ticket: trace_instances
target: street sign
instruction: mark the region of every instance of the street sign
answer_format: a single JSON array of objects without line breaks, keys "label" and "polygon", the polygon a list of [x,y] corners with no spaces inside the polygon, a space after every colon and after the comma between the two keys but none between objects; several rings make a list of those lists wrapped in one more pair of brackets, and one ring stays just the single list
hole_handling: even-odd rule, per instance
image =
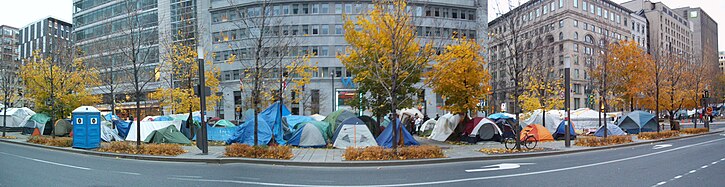
[{"label": "street sign", "polygon": [[712,107],[707,107],[706,110],[707,115],[712,115],[713,109]]}]

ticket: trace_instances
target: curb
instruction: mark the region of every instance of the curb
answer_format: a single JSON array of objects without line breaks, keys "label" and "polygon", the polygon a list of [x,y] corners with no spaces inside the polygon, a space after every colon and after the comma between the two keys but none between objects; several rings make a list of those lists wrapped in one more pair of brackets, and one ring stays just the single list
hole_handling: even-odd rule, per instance
[{"label": "curb", "polygon": [[385,166],[400,166],[413,165],[434,164],[473,161],[479,161],[509,159],[547,156],[596,151],[601,150],[635,146],[654,143],[705,136],[725,132],[723,131],[715,131],[707,133],[650,141],[591,148],[572,150],[525,153],[515,154],[472,157],[410,160],[372,161],[352,161],[330,162],[303,162],[286,160],[264,159],[240,158],[184,158],[160,156],[138,155],[111,153],[69,148],[50,146],[0,139],[1,142],[48,149],[72,153],[106,157],[155,161],[178,162],[204,163],[215,164],[241,163],[292,166],[331,167],[362,167]]}]

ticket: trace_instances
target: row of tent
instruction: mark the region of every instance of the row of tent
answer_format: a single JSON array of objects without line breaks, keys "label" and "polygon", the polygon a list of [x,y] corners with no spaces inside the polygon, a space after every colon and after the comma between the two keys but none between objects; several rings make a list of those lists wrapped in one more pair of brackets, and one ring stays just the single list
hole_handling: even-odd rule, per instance
[{"label": "row of tent", "polygon": [[[344,109],[335,111],[327,116],[316,114],[309,116],[305,116],[291,115],[287,107],[276,102],[259,114],[257,118],[258,130],[258,134],[257,145],[264,145],[272,144],[298,146],[299,147],[324,147],[330,144],[336,148],[377,146],[392,147],[393,141],[393,136],[392,128],[384,128],[388,125],[382,125],[372,118],[368,116],[357,116],[352,112]],[[239,143],[254,145],[254,121],[253,112],[247,111],[245,115],[244,123],[240,124],[234,131],[233,135],[226,140],[226,144]],[[418,145],[418,143],[408,131],[404,128],[400,128],[403,135],[403,139],[406,145]],[[387,119],[383,123],[390,123]]]},{"label": "row of tent", "polygon": [[[500,141],[506,138],[514,136],[512,128],[516,128],[516,122],[514,115],[505,113],[497,113],[488,116],[487,118],[477,117],[467,121],[465,124],[465,129],[462,135],[467,138],[468,143],[475,143],[479,141]],[[526,138],[525,134],[532,135],[539,141],[551,141],[564,139],[566,132],[566,121],[561,119],[556,115],[546,115],[547,124],[553,124],[545,127],[535,121],[541,121],[543,115],[535,114],[517,127],[526,126],[522,129],[519,129],[521,133],[521,141]],[[618,126],[609,120],[606,124],[606,130],[608,135],[615,135],[637,134],[641,132],[651,132],[656,131],[657,125],[656,120],[652,114],[641,111],[633,111],[622,117],[617,122]],[[423,123],[420,131],[424,134],[430,130],[428,138],[438,141],[446,141],[455,130],[461,119],[461,115],[447,114],[442,116],[437,120],[432,119]],[[585,123],[592,123],[587,121],[580,121],[572,120],[572,125],[569,126],[570,136],[573,140],[577,137],[576,129],[580,122]],[[593,134],[599,137],[604,136],[605,127],[597,127]]]},{"label": "row of tent", "polygon": [[[650,113],[642,111],[633,111],[623,116],[616,113],[607,113],[604,121],[608,126],[616,126],[625,132],[631,134],[637,134],[641,132],[653,132],[657,130],[658,123],[656,117]],[[548,111],[544,114],[541,110],[538,110],[533,112],[529,118],[521,122],[520,125],[542,124],[546,124],[545,127],[551,131],[555,130],[556,126],[549,124],[559,124],[564,121],[566,115],[564,111],[558,110]],[[575,130],[580,132],[586,129],[599,129],[599,112],[586,108],[571,111],[571,120],[574,125],[575,123]],[[616,117],[619,118],[615,121],[611,120]]]}]

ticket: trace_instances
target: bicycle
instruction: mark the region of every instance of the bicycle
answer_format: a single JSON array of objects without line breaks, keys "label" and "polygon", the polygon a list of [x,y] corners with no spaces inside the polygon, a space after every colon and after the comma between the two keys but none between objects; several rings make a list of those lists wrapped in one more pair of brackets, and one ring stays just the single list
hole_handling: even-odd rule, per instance
[{"label": "bicycle", "polygon": [[[524,136],[526,137],[522,142],[521,140],[521,144],[528,149],[534,149],[537,145],[538,140],[534,135],[530,135],[528,132],[524,132]],[[504,144],[506,148],[507,149],[514,149],[516,144],[516,140],[515,137],[509,137],[504,139]]]}]

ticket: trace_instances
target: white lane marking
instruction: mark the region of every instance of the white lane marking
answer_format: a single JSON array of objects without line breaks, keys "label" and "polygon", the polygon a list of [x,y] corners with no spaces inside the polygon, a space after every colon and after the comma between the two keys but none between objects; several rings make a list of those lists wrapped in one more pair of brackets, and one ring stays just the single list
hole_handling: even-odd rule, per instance
[{"label": "white lane marking", "polygon": [[[665,150],[647,154],[619,159],[577,166],[540,171],[514,174],[481,177],[457,179],[449,180],[426,182],[399,184],[377,185],[356,185],[360,187],[365,186],[391,187],[398,186],[428,186],[432,185],[453,183],[471,181],[505,178],[524,176],[549,173],[585,168],[607,164],[642,158],[687,148],[701,145],[717,141],[725,140],[725,138],[716,139],[708,141]],[[277,186],[313,187],[321,187],[327,185],[320,185],[286,184],[282,183],[260,182],[242,181],[234,180],[224,180],[202,179],[172,178],[167,178],[171,180],[177,180],[201,182],[213,182],[230,183],[254,185]]]},{"label": "white lane marking", "polygon": [[669,144],[659,144],[661,145],[656,145],[652,148],[656,150],[656,149],[667,148],[665,147],[670,147],[673,145]]},{"label": "white lane marking", "polygon": [[465,170],[465,172],[469,172],[469,173],[473,172],[492,171],[500,170],[513,169],[519,168],[522,165],[530,165],[535,163],[502,163],[500,164],[493,165],[487,166],[485,166],[481,169],[473,169]]},{"label": "white lane marking", "polygon": [[693,170],[689,171],[689,173],[695,173],[696,171],[697,170]]},{"label": "white lane marking", "polygon": [[246,177],[234,177],[237,178],[241,179],[254,180],[260,180],[260,178]]},{"label": "white lane marking", "polygon": [[38,159],[30,158],[18,155],[10,154],[11,153],[0,152],[0,154],[3,154],[12,156],[20,158],[34,161],[44,163],[60,166],[72,168],[84,170],[90,170],[92,169],[88,168],[76,166],[64,164],[48,161]]},{"label": "white lane marking", "polygon": [[116,171],[112,171],[112,172],[124,174],[133,175],[142,175],[139,173],[130,172]]},{"label": "white lane marking", "polygon": [[666,184],[666,181],[663,181],[656,184],[657,185],[659,186],[660,185]]},{"label": "white lane marking", "polygon": [[705,165],[700,168],[703,169],[704,169],[708,167],[709,166]]},{"label": "white lane marking", "polygon": [[172,177],[185,178],[199,178],[197,179],[204,178],[200,176],[196,176],[182,175],[171,175]]},{"label": "white lane marking", "polygon": [[678,179],[682,177],[682,175],[677,175],[679,176],[674,177],[674,179]]},{"label": "white lane marking", "polygon": [[712,165],[713,163],[713,165],[718,163],[716,160],[715,162],[711,162]]}]

